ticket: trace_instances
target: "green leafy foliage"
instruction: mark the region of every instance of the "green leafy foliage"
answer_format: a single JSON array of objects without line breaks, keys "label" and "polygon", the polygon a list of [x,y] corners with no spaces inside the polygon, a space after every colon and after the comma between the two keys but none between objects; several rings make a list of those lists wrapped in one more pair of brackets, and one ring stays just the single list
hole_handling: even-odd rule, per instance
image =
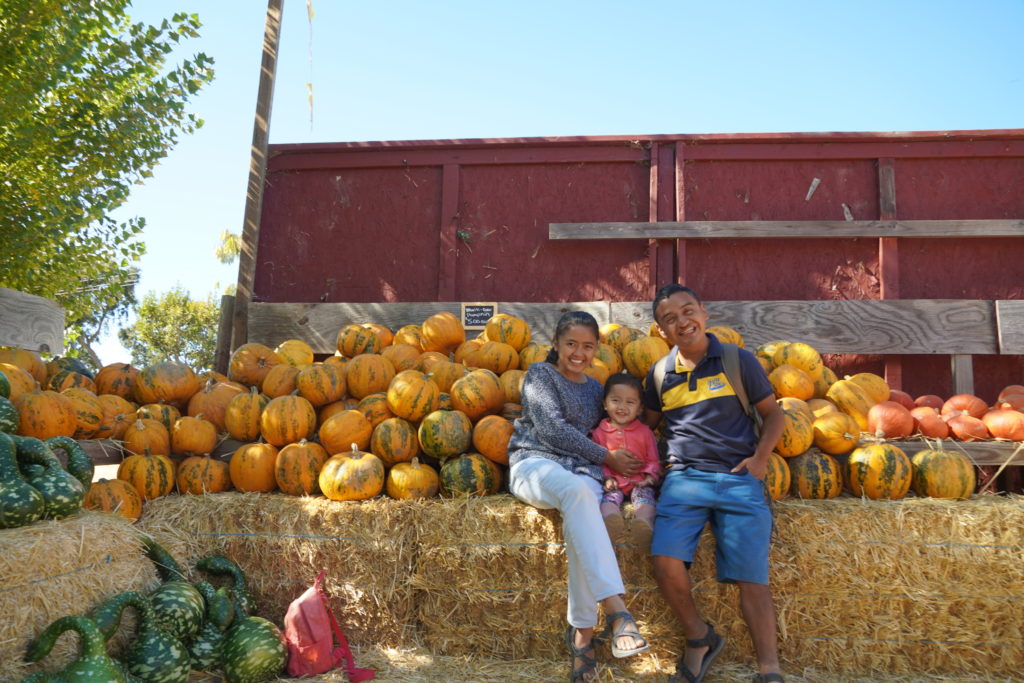
[{"label": "green leafy foliage", "polygon": [[185,108],[191,97],[212,79],[212,59],[201,53],[170,67],[166,57],[179,42],[197,36],[200,23],[196,15],[178,14],[156,26],[131,22],[127,14],[130,0],[0,0],[0,197],[0,231],[4,242],[0,255],[0,285],[54,299],[65,308],[70,340],[81,335],[97,311],[124,309],[125,288],[145,247],[138,239],[146,223],[140,216],[118,223],[110,214],[125,202],[133,185],[141,183],[184,133],[191,133],[203,123]]},{"label": "green leafy foliage", "polygon": [[196,370],[213,368],[220,311],[219,303],[214,301],[212,296],[203,301],[192,300],[188,292],[179,287],[158,296],[152,292],[146,294],[135,310],[137,318],[133,325],[123,328],[118,333],[119,342],[132,353],[131,363],[139,368],[165,361],[173,361],[183,363]]}]

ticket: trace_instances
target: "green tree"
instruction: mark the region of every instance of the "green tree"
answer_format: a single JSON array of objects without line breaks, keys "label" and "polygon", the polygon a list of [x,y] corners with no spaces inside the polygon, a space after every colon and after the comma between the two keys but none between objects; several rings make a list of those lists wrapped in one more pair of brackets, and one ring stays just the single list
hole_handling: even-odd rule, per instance
[{"label": "green tree", "polygon": [[219,322],[219,303],[210,296],[204,301],[191,299],[189,293],[179,286],[160,296],[153,292],[147,293],[135,310],[136,322],[118,331],[118,338],[121,344],[131,352],[132,364],[141,367],[168,360],[184,363],[197,370],[213,368],[216,346],[216,334]]},{"label": "green tree", "polygon": [[[127,13],[131,0],[0,0],[0,213],[0,285],[55,299],[64,307],[72,327],[90,318],[98,310],[118,310],[133,266],[145,249],[138,238],[146,222],[140,216],[118,223],[110,214],[125,202],[133,185],[143,181],[183,134],[191,133],[203,122],[185,109],[188,102],[212,77],[212,60],[201,53],[168,68],[167,56],[180,41],[198,36],[199,20],[195,15],[178,14],[156,26],[131,22]],[[83,335],[81,328],[70,330],[69,338]]]}]

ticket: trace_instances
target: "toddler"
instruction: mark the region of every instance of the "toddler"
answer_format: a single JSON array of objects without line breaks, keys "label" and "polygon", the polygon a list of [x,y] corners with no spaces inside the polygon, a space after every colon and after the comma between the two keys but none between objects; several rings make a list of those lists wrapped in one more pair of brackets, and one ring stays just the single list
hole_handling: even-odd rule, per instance
[{"label": "toddler", "polygon": [[643,461],[643,469],[629,478],[603,466],[604,488],[600,509],[613,544],[619,542],[623,536],[625,525],[621,512],[621,507],[627,493],[633,505],[634,520],[631,526],[632,542],[641,547],[649,549],[655,512],[655,486],[659,480],[661,468],[656,440],[650,428],[639,420],[643,408],[642,397],[643,388],[640,378],[620,372],[609,377],[604,388],[604,407],[607,415],[592,432],[593,440],[608,449],[626,448]]}]

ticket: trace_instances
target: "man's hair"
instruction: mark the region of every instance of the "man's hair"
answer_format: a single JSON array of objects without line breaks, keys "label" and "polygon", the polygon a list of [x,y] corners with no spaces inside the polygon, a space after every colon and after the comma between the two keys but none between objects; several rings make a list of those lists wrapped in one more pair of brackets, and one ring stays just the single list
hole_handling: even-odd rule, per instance
[{"label": "man's hair", "polygon": [[680,292],[690,294],[699,305],[701,303],[701,299],[693,289],[676,283],[671,283],[660,288],[655,295],[652,305],[652,311],[655,321],[657,321],[657,309],[660,303],[675,294]]}]

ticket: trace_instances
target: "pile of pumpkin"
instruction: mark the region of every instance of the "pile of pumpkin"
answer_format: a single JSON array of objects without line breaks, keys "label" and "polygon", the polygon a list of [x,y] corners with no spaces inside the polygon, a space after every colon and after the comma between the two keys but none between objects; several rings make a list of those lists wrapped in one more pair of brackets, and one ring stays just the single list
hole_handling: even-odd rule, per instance
[{"label": "pile of pumpkin", "polygon": [[[54,621],[30,643],[26,656],[28,662],[38,662],[50,653],[57,639],[67,630],[79,633],[79,655],[58,672],[34,674],[24,679],[23,683],[57,680],[120,682],[127,681],[188,682],[192,671],[224,672],[227,680],[254,683],[275,679],[285,668],[288,651],[283,634],[271,621],[251,615],[255,610],[255,601],[246,584],[243,572],[234,562],[219,554],[206,556],[195,567],[223,585],[217,587],[205,580],[190,582],[172,556],[151,538],[144,537],[147,556],[154,562],[162,583],[148,595],[133,591],[118,594],[97,605],[86,615],[65,616]],[[118,660],[107,653],[106,643],[117,633],[125,609],[135,610],[137,625],[134,636]]]}]

